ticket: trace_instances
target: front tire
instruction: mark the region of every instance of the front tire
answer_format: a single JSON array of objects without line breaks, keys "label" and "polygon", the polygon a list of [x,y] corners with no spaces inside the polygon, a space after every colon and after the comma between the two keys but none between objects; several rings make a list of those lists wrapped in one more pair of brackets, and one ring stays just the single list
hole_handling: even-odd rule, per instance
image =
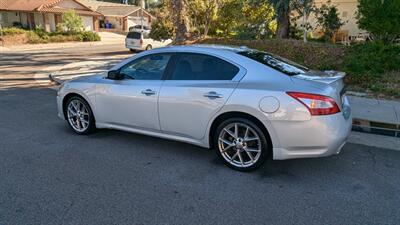
[{"label": "front tire", "polygon": [[221,123],[217,128],[213,138],[213,141],[217,155],[223,160],[224,164],[233,169],[236,170],[245,172],[254,170],[258,168],[264,163],[268,156],[270,151],[267,137],[258,125],[247,119],[241,118],[230,118]]},{"label": "front tire", "polygon": [[151,50],[152,48],[152,46],[151,45],[147,45],[146,49],[144,50],[148,51],[146,50]]},{"label": "front tire", "polygon": [[74,96],[69,99],[65,107],[65,113],[67,121],[69,125],[75,133],[82,135],[90,134],[95,131],[96,127],[95,126],[95,122],[93,114],[91,109],[89,105],[82,97]]}]

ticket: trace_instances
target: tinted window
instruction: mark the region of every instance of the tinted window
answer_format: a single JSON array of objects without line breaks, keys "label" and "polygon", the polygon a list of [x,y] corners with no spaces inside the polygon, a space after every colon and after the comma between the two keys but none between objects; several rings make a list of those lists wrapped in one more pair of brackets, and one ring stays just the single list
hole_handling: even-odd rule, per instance
[{"label": "tinted window", "polygon": [[128,64],[121,68],[120,73],[124,75],[126,79],[149,80],[160,80],[163,75],[169,60],[171,56],[170,54],[155,54],[153,55],[145,56],[136,60]]},{"label": "tinted window", "polygon": [[130,32],[127,34],[127,38],[134,39],[141,39],[141,33],[139,32]]},{"label": "tinted window", "polygon": [[221,59],[212,56],[201,54],[180,54],[174,70],[171,77],[172,80],[232,80],[235,75],[239,72],[239,68]]},{"label": "tinted window", "polygon": [[269,53],[258,51],[250,50],[252,51],[247,51],[239,52],[238,54],[242,55],[261,63],[288,75],[296,75],[305,73],[309,69],[305,67],[286,59]]}]

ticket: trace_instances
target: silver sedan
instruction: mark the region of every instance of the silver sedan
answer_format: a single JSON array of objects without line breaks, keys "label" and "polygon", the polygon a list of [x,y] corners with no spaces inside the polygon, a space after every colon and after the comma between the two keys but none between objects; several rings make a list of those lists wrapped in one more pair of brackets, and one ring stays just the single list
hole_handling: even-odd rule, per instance
[{"label": "silver sedan", "polygon": [[328,156],[339,153],[349,134],[352,122],[350,106],[344,92],[343,73],[332,71],[314,71],[290,61],[272,54],[243,47],[211,46],[173,46],[143,52],[121,62],[106,73],[75,79],[65,83],[60,87],[57,97],[59,117],[66,120],[73,131],[79,134],[89,134],[97,128],[115,129],[185,142],[207,148],[213,148],[226,165],[239,171],[248,171],[259,168],[269,156],[276,160],[299,158]]}]

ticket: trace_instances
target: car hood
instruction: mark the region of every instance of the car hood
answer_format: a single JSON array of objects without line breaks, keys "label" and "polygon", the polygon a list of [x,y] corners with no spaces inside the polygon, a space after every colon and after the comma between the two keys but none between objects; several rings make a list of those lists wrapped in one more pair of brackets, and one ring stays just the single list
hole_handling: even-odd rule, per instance
[{"label": "car hood", "polygon": [[97,83],[102,80],[106,76],[107,72],[101,72],[103,73],[90,74],[83,76],[81,76],[77,78],[72,79],[70,82],[84,82],[93,83]]}]

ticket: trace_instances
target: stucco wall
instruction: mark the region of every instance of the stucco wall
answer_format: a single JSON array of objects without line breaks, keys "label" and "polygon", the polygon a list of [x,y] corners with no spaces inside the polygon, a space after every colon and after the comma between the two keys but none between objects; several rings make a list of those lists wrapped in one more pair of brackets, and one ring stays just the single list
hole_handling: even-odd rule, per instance
[{"label": "stucco wall", "polygon": [[27,17],[27,13],[25,13],[21,12],[20,14],[21,18],[21,22],[23,26],[23,27],[27,27],[28,25]]},{"label": "stucco wall", "polygon": [[[362,30],[358,28],[357,21],[355,17],[355,14],[357,10],[357,0],[332,0],[331,3],[332,4],[337,6],[339,12],[339,16],[342,20],[343,21],[348,22],[340,28],[342,29],[340,30],[348,32],[350,36],[355,36],[365,31]],[[315,29],[317,25],[317,21],[314,14],[311,14],[308,20],[312,27]],[[319,0],[315,1],[315,6],[319,7],[323,4],[327,4],[327,0]],[[302,18],[301,17],[298,21],[298,25],[302,24]]]},{"label": "stucco wall", "polygon": [[40,27],[45,28],[45,25],[43,19],[43,15],[40,13],[34,13],[34,18],[35,26],[42,26]]},{"label": "stucco wall", "polygon": [[56,29],[55,19],[54,14],[50,13],[48,15],[48,24],[50,28],[50,31],[55,31]]},{"label": "stucco wall", "polygon": [[114,29],[122,30],[123,28],[123,18],[119,17],[105,17],[105,22],[110,22],[113,26]]},{"label": "stucco wall", "polygon": [[4,25],[7,26],[12,26],[13,22],[20,22],[20,20],[19,13],[17,12],[5,12],[3,13],[4,19],[3,17]]}]

